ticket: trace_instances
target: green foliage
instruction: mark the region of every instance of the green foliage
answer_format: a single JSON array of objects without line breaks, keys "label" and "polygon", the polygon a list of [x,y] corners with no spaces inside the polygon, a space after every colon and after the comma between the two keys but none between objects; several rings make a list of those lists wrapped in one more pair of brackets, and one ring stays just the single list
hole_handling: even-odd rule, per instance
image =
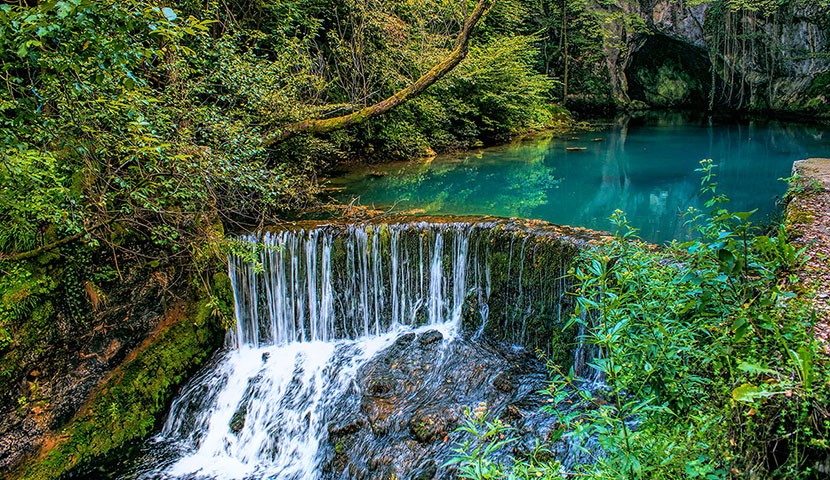
[{"label": "green foliage", "polygon": [[503,461],[493,459],[499,454],[503,455],[505,448],[517,440],[513,433],[513,428],[504,424],[499,418],[490,418],[485,403],[472,410],[466,409],[464,413],[464,424],[456,430],[469,434],[453,451],[457,454],[444,465],[458,465],[458,477],[471,480],[494,480],[507,479],[511,480],[530,479],[552,480],[564,478],[560,472],[561,466],[557,460],[550,460],[550,451],[543,445],[536,445],[526,461],[517,462],[509,456]]},{"label": "green foliage", "polygon": [[424,155],[430,148],[439,151],[454,150],[480,144],[482,140],[491,141],[508,138],[524,131],[556,125],[568,120],[552,103],[553,81],[533,69],[534,58],[533,37],[518,36],[514,37],[500,36],[486,43],[478,43],[472,46],[468,58],[438,84],[408,104],[391,113],[370,132],[367,138],[375,155],[398,158],[410,158]]},{"label": "green foliage", "polygon": [[[183,257],[217,241],[210,226],[217,221],[235,228],[278,216],[310,201],[321,165],[367,152],[381,157],[410,157],[436,150],[451,150],[560,122],[565,117],[549,105],[554,84],[551,78],[535,71],[537,38],[528,31],[485,27],[463,66],[423,96],[382,121],[319,138],[297,138],[269,150],[262,148],[260,136],[282,125],[305,118],[335,115],[370,104],[404,87],[449,53],[460,18],[460,5],[453,1],[404,2],[399,0],[301,0],[252,4],[181,1],[163,9],[146,0],[115,1],[65,0],[29,6],[0,6],[0,73],[6,81],[0,101],[0,224],[13,226],[0,234],[0,252],[11,256],[71,235],[80,235],[91,245],[102,242],[118,249],[119,245],[106,231],[114,227],[136,233],[162,248],[157,253]],[[515,26],[522,22],[517,9],[497,10]]]},{"label": "green foliage", "polygon": [[[578,288],[574,293],[578,307],[570,323],[584,324],[583,343],[592,344],[598,353],[591,363],[598,385],[577,376],[586,372],[564,371],[556,361],[548,362],[554,378],[546,393],[551,397],[545,410],[556,417],[557,428],[547,436],[548,441],[566,440],[581,451],[581,460],[570,473],[555,465],[545,466],[535,475],[622,479],[643,478],[815,478],[817,466],[830,452],[826,439],[830,431],[830,372],[813,335],[815,315],[807,304],[788,290],[804,254],[788,242],[782,226],[762,235],[751,224],[751,212],[729,212],[725,207],[727,199],[718,193],[711,160],[701,161],[702,189],[708,212],[688,211],[687,220],[698,239],[660,249],[640,242],[621,211],[612,216],[620,231],[613,241],[584,252],[570,273]],[[463,478],[508,478],[516,472],[535,467],[533,461],[511,459],[505,464],[498,449],[510,442],[509,428],[485,417],[483,408],[468,416],[463,430],[469,434],[452,462],[463,466]]]},{"label": "green foliage", "polygon": [[[224,224],[234,225],[273,215],[306,202],[313,189],[304,166],[273,162],[259,142],[260,126],[265,121],[287,121],[306,113],[296,100],[299,89],[312,88],[314,79],[302,70],[309,63],[300,44],[303,40],[285,32],[267,37],[272,50],[252,48],[265,37],[235,28],[217,30],[215,2],[185,12],[142,0],[118,1],[69,0],[0,5],[0,157],[0,392],[0,402],[5,406],[18,394],[21,374],[83,348],[96,300],[103,298],[101,287],[121,277],[120,267],[128,274],[174,261],[199,273],[210,271],[223,255]],[[231,304],[206,286],[204,293],[212,295],[210,312],[224,324],[229,323]],[[50,245],[54,247],[25,262],[13,261],[14,255]],[[85,245],[58,242],[77,236]],[[122,267],[106,265],[118,255]],[[297,25],[308,25],[300,16]]]},{"label": "green foliage", "polygon": [[537,69],[555,78],[560,86],[556,90],[557,98],[562,102],[566,84],[569,95],[577,95],[597,98],[600,102],[610,98],[608,75],[604,60],[604,47],[618,44],[620,40],[614,36],[615,22],[624,22],[628,18],[611,2],[587,2],[583,0],[548,0],[541,2],[532,3],[528,6],[530,11],[524,26],[529,31],[538,32],[537,47],[540,51],[537,62]]},{"label": "green foliage", "polygon": [[[107,239],[95,230],[116,221],[175,251],[204,236],[199,224],[205,216],[225,218],[255,210],[285,208],[308,193],[308,184],[284,166],[268,166],[250,115],[292,117],[297,82],[286,83],[285,68],[297,72],[298,59],[284,56],[263,70],[260,54],[240,49],[238,33],[215,40],[208,35],[213,20],[175,14],[174,10],[138,0],[123,2],[74,0],[42,3],[34,7],[2,6],[0,12],[2,74],[6,81],[0,111],[1,162],[0,221],[5,225],[15,225],[21,236],[3,235],[0,240],[4,253],[16,253],[47,242],[44,233],[54,228],[59,237],[86,231],[89,243]],[[243,107],[227,107],[242,102]]]},{"label": "green foliage", "polygon": [[80,229],[77,216],[72,213],[69,190],[70,178],[53,155],[34,149],[23,149],[13,146],[4,151],[1,161],[4,168],[0,169],[0,210],[6,215],[10,229],[4,229],[0,235],[0,252],[8,252],[23,251],[35,248],[38,242],[38,233],[34,226],[36,222],[59,224],[64,225],[68,231],[75,233]]},{"label": "green foliage", "polygon": [[441,85],[446,89],[435,89],[435,94],[440,98],[451,98],[457,96],[459,102],[466,99],[468,106],[455,114],[461,117],[467,109],[478,114],[473,117],[483,135],[492,137],[499,134],[515,134],[527,129],[543,127],[556,123],[551,108],[553,83],[551,79],[534,71],[533,66],[536,55],[531,45],[538,39],[528,36],[497,38],[487,43],[474,46],[467,61],[451,74],[450,80]]},{"label": "green foliage", "polygon": [[[563,435],[575,438],[595,463],[580,466],[582,473],[603,478],[724,478],[762,472],[777,478],[811,478],[814,463],[830,450],[822,439],[828,435],[828,371],[817,355],[818,347],[812,336],[813,313],[786,289],[791,271],[801,257],[779,229],[775,236],[755,235],[749,220],[751,213],[730,213],[722,207],[726,199],[716,193],[711,161],[704,161],[701,168],[709,215],[689,212],[690,223],[701,235],[697,240],[658,250],[639,242],[620,211],[613,217],[622,232],[614,243],[586,254],[581,265],[572,272],[581,285],[577,298],[582,314],[573,321],[586,324],[586,340],[596,345],[601,353],[591,365],[603,375],[608,390],[594,393],[580,388],[575,374],[558,372],[549,392],[554,401],[550,411],[559,416]],[[576,401],[584,407],[581,411],[555,409],[564,401]]]},{"label": "green foliage", "polygon": [[787,182],[788,186],[786,194],[787,197],[792,198],[814,194],[822,191],[823,185],[820,181],[814,178],[805,178],[799,174],[794,174],[793,176],[784,178],[778,178],[782,181]]},{"label": "green foliage", "polygon": [[65,353],[66,349],[77,342],[76,332],[83,331],[89,327],[93,312],[90,295],[96,295],[96,302],[104,302],[104,296],[100,288],[116,279],[115,272],[108,267],[93,262],[92,252],[85,246],[76,242],[63,245],[50,254],[45,254],[27,262],[0,262],[0,404],[7,405],[20,390],[19,378],[22,374],[32,369],[40,369],[41,362],[54,359]]},{"label": "green foliage", "polygon": [[209,312],[210,317],[216,319],[225,331],[235,325],[233,298],[233,293],[230,278],[224,273],[217,272],[213,275],[212,290],[204,309]]},{"label": "green foliage", "polygon": [[0,354],[14,343],[20,329],[25,328],[37,330],[46,333],[43,329],[48,326],[49,318],[48,313],[52,307],[48,299],[55,289],[55,280],[42,273],[35,274],[19,265],[11,265],[0,278],[0,324]]}]

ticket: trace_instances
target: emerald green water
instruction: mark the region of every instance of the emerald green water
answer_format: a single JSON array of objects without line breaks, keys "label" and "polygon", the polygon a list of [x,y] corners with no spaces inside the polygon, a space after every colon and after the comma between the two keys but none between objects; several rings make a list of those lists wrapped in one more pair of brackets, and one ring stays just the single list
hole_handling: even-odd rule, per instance
[{"label": "emerald green water", "polygon": [[[644,239],[657,243],[689,237],[681,214],[691,207],[702,208],[704,201],[699,197],[700,175],[696,170],[702,159],[714,159],[720,191],[730,198],[729,209],[733,211],[759,210],[752,218],[755,224],[771,221],[777,213],[776,201],[786,191],[786,183],[778,179],[790,176],[793,162],[805,158],[830,156],[830,128],[778,122],[717,123],[705,118],[695,120],[680,114],[651,114],[640,118],[621,118],[595,131],[577,134],[547,134],[498,147],[410,162],[357,167],[331,180],[330,185],[339,189],[335,196],[343,202],[359,196],[359,204],[400,211],[421,210],[426,214],[487,215],[541,219],[555,223],[610,231],[613,227],[608,218],[616,208],[623,210]],[[567,147],[585,147],[580,151],[567,151]]]}]

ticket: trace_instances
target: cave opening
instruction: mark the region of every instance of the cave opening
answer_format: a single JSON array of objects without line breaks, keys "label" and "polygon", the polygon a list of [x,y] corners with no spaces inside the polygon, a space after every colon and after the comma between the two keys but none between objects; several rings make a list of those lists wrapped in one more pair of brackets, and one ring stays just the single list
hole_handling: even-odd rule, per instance
[{"label": "cave opening", "polygon": [[712,86],[711,63],[705,50],[699,47],[673,39],[664,35],[656,34],[648,37],[642,47],[632,54],[631,60],[625,71],[628,83],[628,92],[630,100],[639,100],[654,108],[708,109]]}]

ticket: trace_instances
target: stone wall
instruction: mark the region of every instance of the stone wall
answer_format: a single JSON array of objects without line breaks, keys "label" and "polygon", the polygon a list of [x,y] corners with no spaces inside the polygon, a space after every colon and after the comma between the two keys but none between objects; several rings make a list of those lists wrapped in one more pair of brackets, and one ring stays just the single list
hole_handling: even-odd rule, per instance
[{"label": "stone wall", "polygon": [[806,261],[798,270],[799,280],[805,294],[812,302],[818,314],[815,337],[824,344],[826,353],[830,356],[830,259],[830,202],[830,159],[815,158],[795,162],[788,198],[786,223],[788,236],[805,251]]}]

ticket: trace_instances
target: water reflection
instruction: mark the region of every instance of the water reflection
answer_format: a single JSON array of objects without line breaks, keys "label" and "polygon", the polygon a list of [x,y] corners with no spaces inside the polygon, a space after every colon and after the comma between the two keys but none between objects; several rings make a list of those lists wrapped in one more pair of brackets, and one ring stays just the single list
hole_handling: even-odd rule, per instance
[{"label": "water reflection", "polygon": [[690,207],[703,208],[699,196],[700,176],[695,170],[703,158],[710,158],[720,166],[717,170],[719,187],[731,200],[730,208],[735,211],[759,210],[754,221],[768,220],[776,211],[775,199],[785,191],[786,184],[778,179],[790,175],[793,160],[830,155],[830,131],[824,127],[770,121],[720,122],[705,117],[695,118],[679,114],[648,114],[638,117],[620,117],[600,130],[578,135],[545,134],[532,139],[470,153],[437,157],[431,160],[358,168],[332,180],[332,185],[346,187],[339,195],[343,201],[359,195],[363,204],[397,208],[402,210],[421,209],[430,214],[482,214],[536,218],[558,223],[607,230],[612,227],[607,218],[617,208],[626,211],[633,225],[640,228],[643,237],[656,243],[687,237],[681,215]]}]

